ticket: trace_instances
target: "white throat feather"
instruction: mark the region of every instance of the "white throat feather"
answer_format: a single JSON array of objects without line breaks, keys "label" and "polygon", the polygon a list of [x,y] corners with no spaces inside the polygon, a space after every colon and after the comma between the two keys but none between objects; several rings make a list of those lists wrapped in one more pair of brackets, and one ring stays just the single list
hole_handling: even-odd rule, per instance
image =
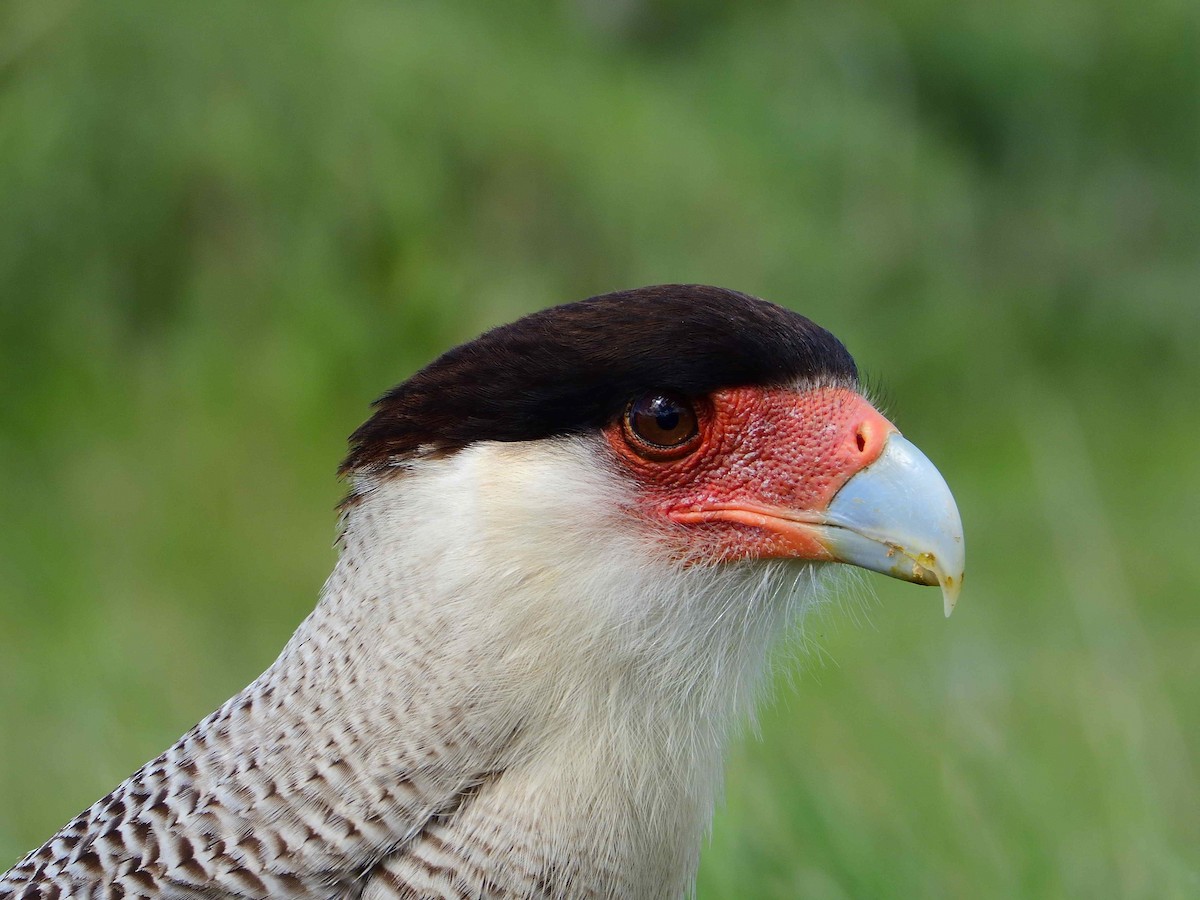
[{"label": "white throat feather", "polygon": [[458,839],[480,838],[502,814],[511,827],[537,833],[507,836],[557,872],[580,867],[590,854],[606,860],[604,868],[630,885],[662,885],[662,896],[677,896],[690,886],[719,787],[723,752],[730,734],[751,712],[772,642],[817,592],[816,568],[790,561],[717,564],[704,560],[677,560],[633,507],[632,486],[606,459],[599,438],[569,437],[522,443],[485,443],[404,464],[404,470],[364,479],[344,524],[342,559],[323,604],[333,616],[314,615],[313,628],[325,617],[347,624],[346,603],[362,604],[361,626],[372,631],[376,689],[413,699],[425,693],[412,680],[433,667],[457,674],[443,689],[463,692],[458,706],[472,711],[443,727],[438,741],[451,745],[497,742],[477,779],[487,782],[469,804],[487,808],[473,823],[470,807],[458,811]]}]

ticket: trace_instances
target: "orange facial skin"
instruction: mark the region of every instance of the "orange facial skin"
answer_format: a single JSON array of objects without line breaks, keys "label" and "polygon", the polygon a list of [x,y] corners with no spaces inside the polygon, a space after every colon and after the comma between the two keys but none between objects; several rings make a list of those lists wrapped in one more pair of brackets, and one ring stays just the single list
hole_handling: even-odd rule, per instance
[{"label": "orange facial skin", "polygon": [[603,430],[620,466],[639,483],[642,510],[653,519],[673,523],[679,528],[680,552],[690,557],[722,561],[771,558],[832,559],[805,525],[815,523],[845,482],[881,455],[887,436],[897,429],[859,394],[851,389],[826,387],[803,390],[744,387],[717,391],[707,397],[694,399],[699,433],[682,456],[667,459],[650,457],[629,441],[621,421]]}]

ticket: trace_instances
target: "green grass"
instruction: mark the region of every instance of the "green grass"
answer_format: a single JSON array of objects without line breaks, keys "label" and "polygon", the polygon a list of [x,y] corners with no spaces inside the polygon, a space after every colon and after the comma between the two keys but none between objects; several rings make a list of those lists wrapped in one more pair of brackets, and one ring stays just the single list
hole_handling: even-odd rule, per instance
[{"label": "green grass", "polygon": [[790,304],[839,334],[886,396],[891,416],[938,464],[957,495],[968,535],[968,579],[957,615],[944,623],[936,593],[871,578],[875,599],[808,623],[821,654],[781,663],[780,685],[754,736],[738,744],[699,884],[701,897],[1183,897],[1200,895],[1200,555],[1195,552],[1200,321],[1200,22],[1192,2],[745,4],[678,1],[483,4],[143,4],[12,0],[0,9],[0,868],[42,840],[262,670],[312,604],[333,559],[335,465],[370,399],[448,346],[522,312],[618,287],[677,280],[721,283]]}]

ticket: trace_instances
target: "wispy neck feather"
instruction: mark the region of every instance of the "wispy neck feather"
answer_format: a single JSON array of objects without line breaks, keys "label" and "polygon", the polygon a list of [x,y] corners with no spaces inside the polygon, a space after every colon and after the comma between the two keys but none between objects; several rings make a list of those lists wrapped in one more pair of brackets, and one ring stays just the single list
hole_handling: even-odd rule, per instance
[{"label": "wispy neck feather", "polygon": [[606,461],[599,441],[571,438],[512,444],[484,444],[408,464],[408,470],[362,480],[344,524],[342,554],[317,607],[264,674],[1,878],[0,888],[53,890],[55,896],[159,896],[382,900],[399,896],[678,897],[689,892],[719,784],[722,752],[730,731],[749,713],[772,637],[812,593],[812,570],[779,564],[720,566],[671,559],[652,527],[632,510],[633,490]]},{"label": "wispy neck feather", "polygon": [[[414,727],[433,727],[435,734],[392,736],[434,747],[472,748],[471,797],[440,829],[439,845],[518,847],[532,880],[550,873],[578,889],[591,884],[603,895],[678,896],[688,891],[719,787],[722,755],[730,733],[750,713],[771,643],[813,591],[813,569],[786,563],[720,565],[674,560],[631,508],[632,488],[607,465],[598,441],[571,437],[526,444],[480,444],[446,457],[413,462],[407,472],[359,487],[362,498],[346,517],[341,563],[310,627],[333,621],[371,635],[370,651],[358,660],[374,672],[373,688],[414,709]],[[506,861],[466,852],[481,873]],[[396,876],[415,880],[420,873],[395,860]]]}]

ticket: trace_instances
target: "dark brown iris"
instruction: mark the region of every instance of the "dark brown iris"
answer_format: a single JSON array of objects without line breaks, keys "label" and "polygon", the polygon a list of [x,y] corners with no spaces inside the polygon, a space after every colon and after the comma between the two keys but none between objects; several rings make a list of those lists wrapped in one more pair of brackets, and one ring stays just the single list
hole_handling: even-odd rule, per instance
[{"label": "dark brown iris", "polygon": [[690,451],[698,435],[698,427],[696,411],[691,401],[680,395],[667,392],[659,392],[637,398],[631,402],[627,409],[624,423],[626,436],[632,446],[646,456],[672,458]]}]

